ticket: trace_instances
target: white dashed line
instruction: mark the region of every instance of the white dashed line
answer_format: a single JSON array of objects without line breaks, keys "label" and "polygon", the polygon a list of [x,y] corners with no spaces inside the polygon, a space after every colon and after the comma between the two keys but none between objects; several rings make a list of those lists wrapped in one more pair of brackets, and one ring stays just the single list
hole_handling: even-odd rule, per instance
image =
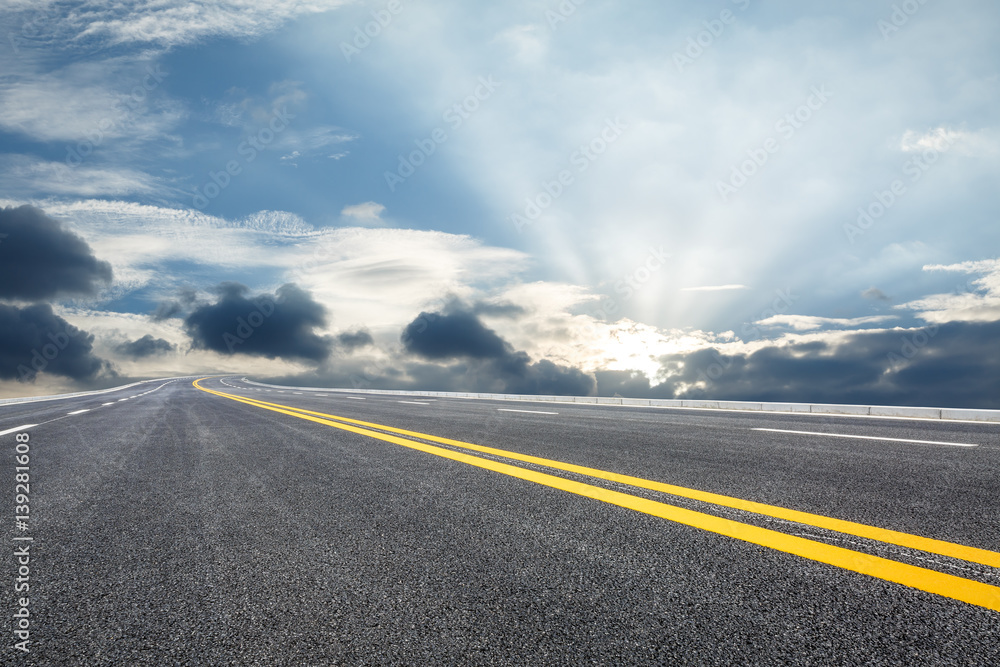
[{"label": "white dashed line", "polygon": [[528,410],[512,409],[508,409],[498,408],[498,412],[499,411],[539,414],[554,415],[560,414],[556,412],[540,411]]},{"label": "white dashed line", "polygon": [[88,412],[91,410],[89,409],[82,409],[80,410],[75,411],[71,412],[68,412],[67,415],[76,415]]},{"label": "white dashed line", "polygon": [[401,400],[396,402],[399,402],[397,403],[410,404],[424,405],[428,405],[430,404],[426,402],[408,401]]},{"label": "white dashed line", "polygon": [[920,444],[941,445],[963,447],[978,447],[978,444],[932,441],[871,436],[827,433],[764,428],[755,428],[752,430],[761,431],[819,436],[839,438],[860,439]]},{"label": "white dashed line", "polygon": [[355,400],[366,400],[366,399],[362,397],[358,397],[348,396],[344,398]]},{"label": "white dashed line", "polygon": [[35,427],[38,424],[27,424],[18,427],[2,431],[0,431],[0,436],[1,436]]},{"label": "white dashed line", "polygon": [[102,407],[115,404],[114,403],[112,400],[112,402],[104,403],[103,402]]}]

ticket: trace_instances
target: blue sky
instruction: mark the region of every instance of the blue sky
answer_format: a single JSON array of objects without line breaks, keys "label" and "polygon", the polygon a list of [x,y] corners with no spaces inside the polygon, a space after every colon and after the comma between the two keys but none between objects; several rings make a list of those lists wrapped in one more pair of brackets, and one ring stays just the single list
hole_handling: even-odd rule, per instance
[{"label": "blue sky", "polygon": [[[659,395],[856,401],[996,405],[1000,394],[989,380],[1000,313],[1000,247],[995,190],[1000,162],[999,8],[992,2],[711,2],[322,2],[237,2],[7,3],[0,84],[0,206],[32,206],[85,242],[94,259],[110,263],[113,278],[88,291],[60,287],[46,297],[57,325],[83,331],[101,371],[83,376],[54,371],[55,361],[24,383],[12,371],[0,383],[4,394],[38,393],[143,376],[205,370],[370,386],[561,390]],[[194,312],[222,314],[291,283],[303,291],[257,332],[276,346],[220,348],[192,320]],[[461,330],[451,357],[428,357],[430,347],[401,335],[423,312],[444,340]],[[292,331],[324,341],[328,355],[306,359],[266,332],[285,316]],[[46,339],[11,329],[14,370]],[[5,301],[11,323],[36,301],[12,290]],[[502,340],[508,355],[478,356],[480,340]],[[129,344],[146,336],[160,342],[138,356]],[[35,218],[9,214],[10,235]],[[977,389],[958,390],[971,372],[984,375]],[[371,339],[361,346],[337,342],[360,331]],[[221,285],[245,285],[244,302]]]}]

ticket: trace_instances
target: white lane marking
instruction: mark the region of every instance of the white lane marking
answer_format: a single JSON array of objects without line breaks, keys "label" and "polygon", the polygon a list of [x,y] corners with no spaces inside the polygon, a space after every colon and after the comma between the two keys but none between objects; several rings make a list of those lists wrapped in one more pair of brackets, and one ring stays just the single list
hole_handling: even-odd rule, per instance
[{"label": "white lane marking", "polygon": [[104,403],[103,402],[102,407],[115,404],[113,403],[115,402],[110,402],[106,403]]},{"label": "white lane marking", "polygon": [[895,442],[923,444],[955,446],[960,447],[978,447],[978,444],[932,441],[909,439],[843,434],[790,430],[763,428],[755,428],[751,430],[795,434],[855,439],[860,439]]},{"label": "white lane marking", "polygon": [[541,414],[552,415],[556,415],[560,413],[555,412],[541,411],[529,410],[513,409],[509,409],[497,408],[498,411],[514,412],[523,413]]},{"label": "white lane marking", "polygon": [[355,400],[366,400],[366,399],[362,397],[358,397],[348,396],[344,398]]},{"label": "white lane marking", "polygon": [[302,392],[293,392],[293,394],[300,395],[302,395]]},{"label": "white lane marking", "polygon": [[410,404],[425,405],[429,405],[429,403],[425,402],[411,401],[407,401],[401,400],[396,402],[399,402],[397,403]]},{"label": "white lane marking", "polygon": [[0,431],[0,436],[1,436],[35,427],[38,424],[27,424],[22,426],[2,431]]},{"label": "white lane marking", "polygon": [[83,409],[79,410],[67,413],[67,415],[75,415],[85,413],[90,411],[90,409]]},{"label": "white lane marking", "polygon": [[130,399],[127,398],[122,398],[121,400],[120,398],[118,402],[126,401]]},{"label": "white lane marking", "polygon": [[328,397],[328,395],[315,395],[318,397]]}]

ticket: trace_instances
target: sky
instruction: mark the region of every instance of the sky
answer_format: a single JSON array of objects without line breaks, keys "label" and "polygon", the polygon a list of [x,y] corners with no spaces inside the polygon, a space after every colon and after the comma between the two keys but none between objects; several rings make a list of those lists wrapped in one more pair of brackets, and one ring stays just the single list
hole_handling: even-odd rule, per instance
[{"label": "sky", "polygon": [[6,34],[0,45],[0,397],[76,391],[151,377],[223,372],[310,386],[1000,408],[1000,114],[1000,6],[988,0],[876,2],[523,0],[510,2],[294,0],[59,2],[12,0],[0,10]]}]

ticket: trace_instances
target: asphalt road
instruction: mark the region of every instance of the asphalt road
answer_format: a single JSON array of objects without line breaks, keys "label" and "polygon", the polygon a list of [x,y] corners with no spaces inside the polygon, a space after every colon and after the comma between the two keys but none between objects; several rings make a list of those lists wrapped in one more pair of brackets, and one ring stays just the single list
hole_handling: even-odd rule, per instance
[{"label": "asphalt road", "polygon": [[[5,603],[3,664],[144,665],[509,664],[1000,665],[1000,437],[1000,424],[664,409],[271,390],[232,378],[213,378],[194,388],[190,378],[86,397],[0,406],[0,435]],[[29,433],[30,514],[21,531],[15,524],[15,439],[18,432]],[[30,654],[13,649],[22,595],[29,595]],[[870,537],[823,526],[832,518],[907,534]],[[19,556],[28,544],[30,591],[15,593]],[[911,534],[937,539],[930,550],[908,546]],[[801,520],[781,514],[789,509],[811,514]],[[788,535],[801,554],[781,549]],[[667,492],[642,480],[673,485]],[[504,451],[469,449],[463,442]]]}]

